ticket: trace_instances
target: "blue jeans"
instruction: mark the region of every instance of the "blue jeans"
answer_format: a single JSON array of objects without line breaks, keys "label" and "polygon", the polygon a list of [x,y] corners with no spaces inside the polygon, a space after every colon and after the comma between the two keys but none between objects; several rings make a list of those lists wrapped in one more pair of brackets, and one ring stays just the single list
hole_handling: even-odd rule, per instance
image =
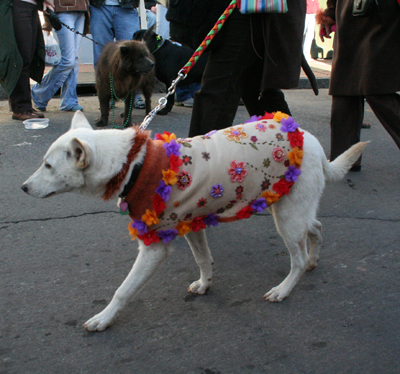
[{"label": "blue jeans", "polygon": [[193,83],[188,85],[182,86],[177,86],[176,89],[175,94],[176,92],[175,99],[178,102],[182,102],[190,99],[193,98],[196,91],[200,90],[202,84],[198,83]]},{"label": "blue jeans", "polygon": [[[52,67],[50,71],[43,77],[41,84],[35,84],[32,88],[32,98],[36,106],[40,108],[46,108],[48,103],[58,90],[61,88],[60,103],[60,110],[68,111],[78,104],[78,99],[76,89],[79,70],[78,54],[82,36],[72,32],[63,26],[59,31],[56,31],[59,41],[62,57],[60,63],[56,66]],[[84,28],[85,12],[63,12],[57,14],[61,22],[82,33]]]},{"label": "blue jeans", "polygon": [[140,29],[139,15],[137,9],[122,8],[121,6],[116,6],[102,5],[100,9],[90,5],[90,13],[91,17],[90,24],[91,33],[94,40],[103,45],[93,44],[94,66],[95,70],[100,55],[104,45],[114,40],[114,37],[117,41],[124,40],[131,40],[134,33]]}]

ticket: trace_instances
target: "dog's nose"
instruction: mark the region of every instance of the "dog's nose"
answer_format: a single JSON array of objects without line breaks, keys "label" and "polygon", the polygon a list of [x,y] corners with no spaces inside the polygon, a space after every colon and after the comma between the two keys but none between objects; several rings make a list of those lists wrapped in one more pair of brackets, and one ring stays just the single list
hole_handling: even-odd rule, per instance
[{"label": "dog's nose", "polygon": [[22,185],[21,188],[25,193],[28,193],[28,187],[26,185]]}]

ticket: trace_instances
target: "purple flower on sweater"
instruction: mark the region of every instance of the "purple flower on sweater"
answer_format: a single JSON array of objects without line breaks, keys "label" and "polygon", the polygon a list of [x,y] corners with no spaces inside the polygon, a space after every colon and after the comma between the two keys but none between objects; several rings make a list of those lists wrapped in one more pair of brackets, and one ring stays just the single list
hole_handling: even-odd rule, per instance
[{"label": "purple flower on sweater", "polygon": [[217,185],[213,185],[211,191],[210,190],[210,195],[215,198],[217,198],[222,197],[224,189],[223,188],[221,184],[215,184]]},{"label": "purple flower on sweater", "polygon": [[298,177],[301,173],[301,170],[299,169],[294,165],[290,165],[285,173],[285,177],[286,181],[291,182],[295,182],[297,181]]},{"label": "purple flower on sweater", "polygon": [[256,143],[258,140],[256,136],[251,136],[250,140],[254,143]]},{"label": "purple flower on sweater", "polygon": [[172,189],[172,188],[170,185],[166,185],[164,181],[162,180],[159,181],[159,186],[156,190],[156,191],[161,197],[164,202],[168,201],[170,193],[171,193]]},{"label": "purple flower on sweater", "polygon": [[251,208],[256,212],[262,213],[268,206],[265,198],[260,198],[252,202]]},{"label": "purple flower on sweater", "polygon": [[178,230],[176,229],[172,229],[168,230],[159,230],[157,234],[162,241],[166,244],[167,244],[172,240],[178,235]]},{"label": "purple flower on sweater", "polygon": [[261,119],[262,117],[263,116],[258,116],[254,115],[250,117],[251,118],[246,121],[243,123],[248,123],[257,121]]},{"label": "purple flower on sweater", "polygon": [[211,131],[204,135],[204,137],[209,137],[217,132],[219,130],[211,130]]},{"label": "purple flower on sweater", "polygon": [[220,216],[211,213],[206,216],[202,218],[203,221],[208,227],[213,226],[218,226],[218,223],[217,218]]},{"label": "purple flower on sweater", "polygon": [[299,124],[295,122],[293,118],[291,117],[286,118],[288,119],[283,118],[281,119],[281,123],[282,125],[280,129],[283,132],[294,132],[299,126]]},{"label": "purple flower on sweater", "polygon": [[131,224],[131,226],[132,228],[137,230],[139,235],[145,235],[143,234],[147,233],[147,226],[142,220],[134,219]]},{"label": "purple flower on sweater", "polygon": [[175,139],[173,139],[168,143],[164,143],[163,146],[165,148],[167,157],[169,157],[173,154],[177,156],[180,156],[181,154],[179,150],[181,148],[181,144],[177,143]]}]

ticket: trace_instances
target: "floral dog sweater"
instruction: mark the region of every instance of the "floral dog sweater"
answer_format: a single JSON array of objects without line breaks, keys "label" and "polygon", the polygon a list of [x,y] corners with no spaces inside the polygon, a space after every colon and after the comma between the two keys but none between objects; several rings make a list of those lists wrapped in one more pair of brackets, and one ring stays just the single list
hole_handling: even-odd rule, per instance
[{"label": "floral dog sweater", "polygon": [[[217,226],[219,222],[227,222],[250,217],[254,213],[261,212],[287,194],[300,175],[303,155],[303,133],[293,118],[280,112],[272,114],[268,113],[261,117],[254,116],[246,123],[192,138],[176,139],[176,135],[166,132],[157,134],[153,142],[150,138],[147,144],[147,151],[142,170],[132,192],[136,200],[132,201],[127,197],[130,215],[133,220],[129,225],[129,230],[133,239],[138,237],[147,245],[161,240],[166,243],[191,231],[195,232],[210,226]],[[146,165],[148,157],[154,161]],[[140,176],[144,172],[146,176]]]}]

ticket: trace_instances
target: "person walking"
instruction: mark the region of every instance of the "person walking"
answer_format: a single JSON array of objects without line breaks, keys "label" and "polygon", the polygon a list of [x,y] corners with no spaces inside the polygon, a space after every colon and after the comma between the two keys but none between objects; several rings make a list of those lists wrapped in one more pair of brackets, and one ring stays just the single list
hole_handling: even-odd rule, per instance
[{"label": "person walking", "polygon": [[2,54],[0,61],[0,83],[9,97],[10,108],[13,113],[11,118],[23,121],[28,119],[45,117],[42,113],[38,113],[33,109],[32,104],[30,86],[30,78],[38,82],[42,79],[45,66],[45,47],[38,12],[40,10],[54,9],[54,4],[53,0],[39,0],[35,1],[13,0],[0,1],[0,50]]},{"label": "person walking", "polygon": [[[83,108],[78,102],[78,98],[76,89],[79,71],[79,66],[78,55],[83,33],[85,34],[89,33],[89,4],[88,0],[76,0],[72,2],[69,0],[55,0],[55,12],[62,23],[79,32],[79,34],[72,32],[66,27],[62,26],[60,30],[56,31],[58,37],[61,53],[61,60],[59,64],[51,68],[49,72],[44,76],[41,83],[35,84],[32,88],[32,98],[34,103],[38,110],[45,111],[49,101],[53,98],[57,91],[61,88],[60,99],[60,110],[65,111],[72,111],[83,110]],[[42,29],[48,32],[52,31],[52,26],[46,17],[46,22]]]},{"label": "person walking", "polygon": [[[369,14],[363,17],[353,15],[353,6],[354,0],[327,0],[327,9],[317,14],[317,21],[321,26],[320,33],[322,41],[330,35],[333,25],[337,26],[333,46],[334,51],[333,56],[329,93],[332,97],[331,120],[331,147],[330,160],[333,160],[355,143],[359,142],[364,113],[364,98],[396,144],[400,148],[400,83],[400,4],[395,1],[370,1],[372,9]],[[353,166],[352,171],[361,171],[361,158]]]}]

